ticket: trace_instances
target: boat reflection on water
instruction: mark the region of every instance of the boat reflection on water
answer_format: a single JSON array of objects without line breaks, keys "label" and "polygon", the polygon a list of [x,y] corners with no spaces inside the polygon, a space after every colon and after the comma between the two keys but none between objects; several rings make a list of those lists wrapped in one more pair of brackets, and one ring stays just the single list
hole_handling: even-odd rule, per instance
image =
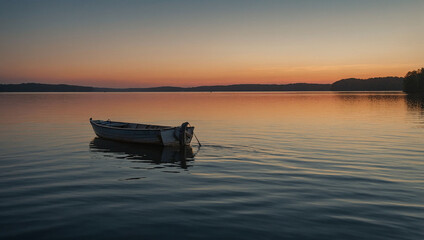
[{"label": "boat reflection on water", "polygon": [[190,166],[189,163],[190,161],[194,161],[194,155],[193,150],[191,146],[175,147],[167,147],[161,146],[119,142],[96,137],[90,143],[90,150],[94,152],[102,152],[109,156],[112,154],[116,154],[116,157],[121,159],[124,158],[133,161],[151,163],[157,164],[168,163],[176,163],[178,162],[181,168],[186,169]]}]

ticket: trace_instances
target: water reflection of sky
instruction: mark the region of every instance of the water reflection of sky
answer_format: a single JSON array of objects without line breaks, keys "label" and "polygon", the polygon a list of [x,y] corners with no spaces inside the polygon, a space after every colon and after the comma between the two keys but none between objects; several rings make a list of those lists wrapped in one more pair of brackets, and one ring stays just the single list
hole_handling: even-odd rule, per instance
[{"label": "water reflection of sky", "polygon": [[[176,236],[185,236],[189,233],[193,239],[204,236],[209,239],[239,238],[248,239],[280,239],[291,235],[293,239],[309,239],[317,237],[323,239],[423,239],[423,153],[423,117],[422,98],[407,96],[402,93],[290,93],[275,92],[271,93],[146,93],[0,94],[0,149],[0,187],[0,226],[9,226],[0,233],[0,238],[41,238],[47,234],[56,238],[66,235],[70,238],[81,239],[97,237],[171,239]],[[197,152],[196,143],[184,153],[179,150],[114,142],[96,138],[88,121],[90,117],[135,122],[177,125],[189,120],[203,145],[194,160],[191,152]]]},{"label": "water reflection of sky", "polygon": [[410,119],[420,125],[421,128],[424,128],[424,95],[410,94],[409,94],[405,96],[405,101],[407,106],[408,114],[411,116]]}]

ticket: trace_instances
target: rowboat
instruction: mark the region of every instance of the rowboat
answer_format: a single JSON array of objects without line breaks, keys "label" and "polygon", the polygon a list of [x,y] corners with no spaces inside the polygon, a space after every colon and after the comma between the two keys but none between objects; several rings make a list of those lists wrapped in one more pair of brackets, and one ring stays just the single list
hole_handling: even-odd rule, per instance
[{"label": "rowboat", "polygon": [[101,138],[125,142],[148,144],[153,144],[165,146],[184,146],[189,145],[194,134],[194,127],[190,126],[188,122],[184,122],[181,126],[174,127],[168,126],[154,125],[135,123],[119,122],[108,120],[105,121],[101,120],[94,120],[90,117],[90,122],[96,135]]}]

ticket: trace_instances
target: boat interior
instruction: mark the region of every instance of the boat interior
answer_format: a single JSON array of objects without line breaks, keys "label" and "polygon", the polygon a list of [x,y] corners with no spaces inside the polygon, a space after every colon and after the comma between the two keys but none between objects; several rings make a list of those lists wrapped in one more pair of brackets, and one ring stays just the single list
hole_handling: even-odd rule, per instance
[{"label": "boat interior", "polygon": [[167,126],[152,125],[144,124],[131,123],[119,122],[107,121],[97,120],[92,121],[98,124],[111,127],[118,128],[137,129],[146,129],[150,130],[163,129],[171,128],[173,127]]}]

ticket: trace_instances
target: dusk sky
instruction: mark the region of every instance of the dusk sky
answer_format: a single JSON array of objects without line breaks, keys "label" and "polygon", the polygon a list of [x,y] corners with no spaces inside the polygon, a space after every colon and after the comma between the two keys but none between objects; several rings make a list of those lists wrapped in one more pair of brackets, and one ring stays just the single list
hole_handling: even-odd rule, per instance
[{"label": "dusk sky", "polygon": [[424,67],[424,0],[354,0],[240,1],[157,1],[57,1],[0,1],[0,83],[20,83],[24,82],[61,83],[92,86],[117,87],[182,86],[218,85],[246,83],[264,83],[281,84],[301,82],[314,83],[331,83],[339,79],[352,77],[361,78],[389,76],[404,76],[407,71]]}]

